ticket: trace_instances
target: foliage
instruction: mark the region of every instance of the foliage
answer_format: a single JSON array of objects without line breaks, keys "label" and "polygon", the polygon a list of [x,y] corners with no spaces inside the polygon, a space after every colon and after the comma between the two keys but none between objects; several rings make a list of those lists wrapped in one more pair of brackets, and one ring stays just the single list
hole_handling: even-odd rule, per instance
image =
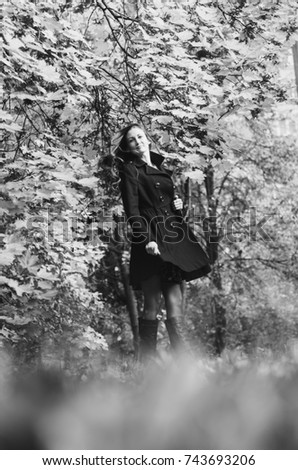
[{"label": "foliage", "polygon": [[[43,2],[9,0],[4,5],[3,50],[2,65],[3,97],[0,115],[4,132],[4,153],[2,157],[2,198],[0,205],[3,218],[2,285],[3,327],[0,334],[11,345],[24,341],[34,346],[47,337],[61,343],[70,330],[75,339],[79,330],[85,348],[105,347],[105,339],[87,329],[92,325],[107,337],[114,338],[121,327],[121,318],[115,321],[114,309],[121,312],[122,296],[110,279],[105,279],[104,261],[108,259],[111,246],[106,240],[113,232],[112,210],[118,210],[117,185],[112,186],[105,170],[98,170],[98,157],[110,152],[112,133],[128,120],[139,120],[149,129],[156,146],[166,152],[173,167],[177,168],[177,179],[182,172],[198,183],[198,191],[195,201],[203,212],[206,244],[210,246],[208,235],[220,237],[220,223],[227,217],[242,216],[242,212],[262,201],[256,210],[279,210],[270,195],[276,183],[283,198],[295,200],[293,172],[290,186],[285,182],[294,167],[293,148],[284,150],[280,141],[274,140],[275,154],[271,160],[273,146],[269,146],[262,160],[256,147],[267,145],[272,136],[264,133],[263,116],[268,116],[275,104],[288,99],[288,84],[279,74],[291,46],[297,38],[297,7],[290,2],[255,2],[192,0],[178,2],[155,0],[134,2],[63,0]],[[209,289],[228,308],[230,300],[224,300],[226,292],[243,300],[253,290],[247,283],[250,278],[256,285],[264,271],[254,261],[265,248],[251,240],[220,240],[219,261],[216,265],[217,279]],[[284,247],[279,224],[276,220],[269,226],[273,241],[266,245],[268,268],[273,269],[280,263],[282,274],[292,279],[296,277],[292,240],[288,237]],[[280,160],[292,162],[283,175],[279,164]],[[241,132],[235,131],[237,122],[242,122]],[[286,214],[280,209],[280,219]],[[247,229],[241,224],[241,234]],[[116,306],[114,291],[118,294]]]},{"label": "foliage", "polygon": [[[86,134],[90,120],[84,124],[88,116],[87,105],[91,95],[80,93],[86,79],[85,64],[78,65],[80,54],[78,45],[87,46],[80,33],[73,31],[69,24],[61,17],[61,23],[54,18],[54,5],[35,4],[31,2],[20,2],[16,5],[8,2],[4,33],[4,92],[2,117],[4,121],[6,154],[3,158],[3,198],[1,206],[5,229],[3,240],[4,248],[1,257],[3,272],[2,278],[4,313],[10,317],[19,314],[25,319],[40,326],[38,334],[60,338],[68,328],[81,329],[82,335],[94,316],[102,316],[103,304],[99,293],[90,291],[89,278],[103,254],[103,247],[99,245],[94,228],[87,225],[88,207],[95,194],[99,194],[96,177],[92,175],[96,168],[95,154],[85,149]],[[96,343],[99,349],[107,347],[102,336],[99,342],[85,342],[85,347],[92,349]],[[14,334],[2,329],[2,335],[13,341],[18,339]],[[28,331],[24,332],[28,340]]]}]

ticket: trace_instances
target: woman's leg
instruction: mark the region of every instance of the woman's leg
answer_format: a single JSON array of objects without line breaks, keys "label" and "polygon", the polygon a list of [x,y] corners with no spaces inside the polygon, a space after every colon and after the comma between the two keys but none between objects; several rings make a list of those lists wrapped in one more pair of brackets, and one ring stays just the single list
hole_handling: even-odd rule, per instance
[{"label": "woman's leg", "polygon": [[175,318],[179,317],[183,317],[183,300],[182,287],[180,283],[174,283],[164,282],[162,285],[162,292],[165,300],[165,304],[167,315],[167,319]]},{"label": "woman's leg", "polygon": [[164,283],[162,287],[162,291],[165,299],[165,303],[167,315],[166,325],[170,340],[171,345],[174,350],[185,351],[189,349],[187,336],[186,329],[184,324],[183,305],[183,296],[182,285],[179,283]]},{"label": "woman's leg", "polygon": [[144,281],[142,281],[141,285],[144,297],[144,305],[142,318],[149,320],[156,320],[156,317],[159,311],[161,299],[162,290],[161,285],[161,280],[159,275],[155,275]]},{"label": "woman's leg", "polygon": [[156,351],[157,335],[158,324],[157,315],[160,309],[161,293],[161,285],[160,276],[156,275],[142,282],[142,289],[144,297],[144,303],[143,314],[141,318],[139,318],[140,356],[140,360],[145,360],[150,357],[154,356]]}]

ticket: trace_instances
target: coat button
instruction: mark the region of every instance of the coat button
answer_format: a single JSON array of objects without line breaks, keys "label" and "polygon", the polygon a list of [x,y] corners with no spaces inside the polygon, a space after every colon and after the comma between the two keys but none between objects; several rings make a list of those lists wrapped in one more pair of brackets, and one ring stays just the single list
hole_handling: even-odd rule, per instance
[{"label": "coat button", "polygon": [[160,187],[160,182],[156,182],[155,185],[156,188]]},{"label": "coat button", "polygon": [[164,196],[160,195],[162,196],[159,196],[160,201],[164,201]]},{"label": "coat button", "polygon": [[164,211],[165,215],[169,215],[169,211],[167,210]]},{"label": "coat button", "polygon": [[176,186],[177,185],[173,184],[173,189],[176,189]]}]

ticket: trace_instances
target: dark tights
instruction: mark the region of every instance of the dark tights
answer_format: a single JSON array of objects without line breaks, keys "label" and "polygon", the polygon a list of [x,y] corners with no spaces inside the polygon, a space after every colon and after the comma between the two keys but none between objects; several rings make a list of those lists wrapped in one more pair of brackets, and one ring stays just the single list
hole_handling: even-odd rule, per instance
[{"label": "dark tights", "polygon": [[181,317],[183,308],[183,298],[181,284],[177,283],[162,282],[160,275],[156,275],[142,282],[142,289],[144,296],[144,303],[143,318],[149,320],[155,320],[160,309],[161,295],[164,297],[167,315],[167,319]]}]

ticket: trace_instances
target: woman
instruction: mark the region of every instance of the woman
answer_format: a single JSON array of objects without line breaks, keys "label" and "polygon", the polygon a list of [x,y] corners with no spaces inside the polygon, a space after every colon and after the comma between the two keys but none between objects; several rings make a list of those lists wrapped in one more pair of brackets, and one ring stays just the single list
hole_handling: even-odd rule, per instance
[{"label": "woman", "polygon": [[171,345],[175,349],[182,349],[185,344],[185,331],[183,326],[182,297],[182,285],[183,279],[187,281],[204,276],[210,272],[209,262],[206,254],[181,216],[182,200],[175,193],[175,186],[171,178],[171,172],[163,167],[164,157],[150,150],[150,143],[144,131],[139,124],[133,123],[122,129],[114,154],[122,159],[123,163],[120,168],[120,188],[125,212],[132,229],[130,268],[130,282],[134,289],[141,289],[144,296],[144,303],[143,314],[139,321],[140,351],[142,357],[154,354],[156,350],[157,331],[158,325],[157,315],[159,312],[161,296],[163,294],[167,314],[166,325]]}]

